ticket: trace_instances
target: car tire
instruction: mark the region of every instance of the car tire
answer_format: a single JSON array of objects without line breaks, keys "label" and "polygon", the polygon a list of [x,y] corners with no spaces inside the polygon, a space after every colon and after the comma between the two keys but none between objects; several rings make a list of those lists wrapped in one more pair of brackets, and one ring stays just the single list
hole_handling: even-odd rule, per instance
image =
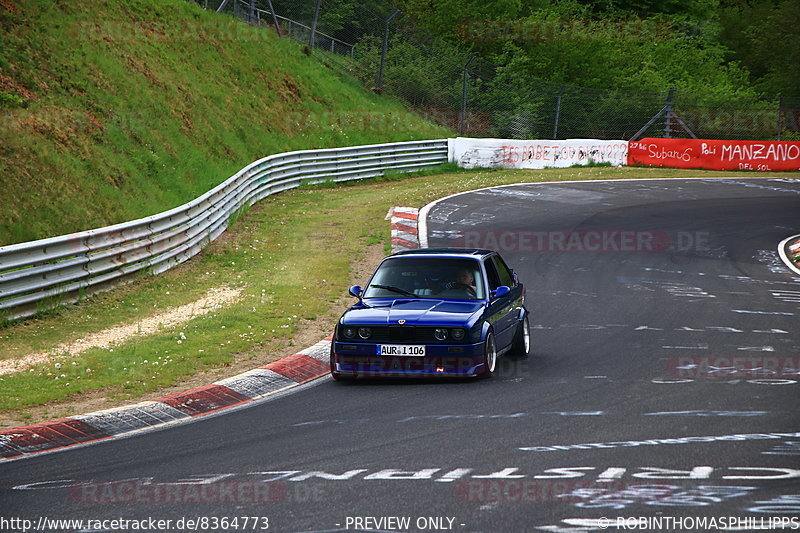
[{"label": "car tire", "polygon": [[493,376],[496,370],[497,358],[497,352],[496,345],[493,333],[490,330],[487,334],[484,344],[483,369],[479,376],[483,378],[488,378]]},{"label": "car tire", "polygon": [[526,313],[520,323],[515,334],[511,352],[514,357],[521,358],[527,358],[530,353],[531,340],[529,320],[528,314]]}]

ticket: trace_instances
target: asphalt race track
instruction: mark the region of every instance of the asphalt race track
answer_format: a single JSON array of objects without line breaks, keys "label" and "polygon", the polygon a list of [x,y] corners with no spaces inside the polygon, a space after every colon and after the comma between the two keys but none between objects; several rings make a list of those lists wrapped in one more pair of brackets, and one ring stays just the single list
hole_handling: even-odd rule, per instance
[{"label": "asphalt race track", "polygon": [[[462,194],[437,202],[427,214],[429,244],[497,247],[527,287],[527,307],[533,312],[533,355],[527,360],[499,360],[497,377],[482,381],[333,383],[328,377],[288,394],[244,408],[154,432],[0,464],[0,507],[3,517],[32,520],[32,528],[44,519],[107,520],[65,531],[134,531],[129,523],[110,523],[110,519],[173,521],[144,523],[148,531],[265,531],[299,532],[348,530],[498,532],[615,530],[617,517],[663,520],[638,531],[700,531],[704,520],[715,519],[729,531],[752,531],[781,517],[800,528],[800,280],[779,261],[776,243],[800,231],[800,180],[738,179],[628,181],[517,185]],[[22,531],[21,523],[4,523],[3,531]]]}]

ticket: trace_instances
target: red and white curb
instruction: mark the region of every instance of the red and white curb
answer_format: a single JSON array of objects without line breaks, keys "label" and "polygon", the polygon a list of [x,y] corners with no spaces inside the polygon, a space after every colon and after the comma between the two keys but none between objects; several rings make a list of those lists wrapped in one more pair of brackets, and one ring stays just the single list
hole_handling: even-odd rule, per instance
[{"label": "red and white curb", "polygon": [[400,251],[410,250],[419,248],[418,223],[419,209],[410,207],[392,207],[387,214],[386,219],[391,221],[391,241],[393,253]]},{"label": "red and white curb", "polygon": [[151,429],[202,416],[221,410],[243,405],[323,376],[329,373],[329,357],[331,341],[329,337],[306,349],[283,359],[230,378],[175,394],[129,406],[105,410],[18,428],[0,431],[0,456],[3,460],[16,459],[39,453],[122,436],[147,429]]},{"label": "red and white curb", "polygon": [[786,239],[779,244],[778,249],[779,255],[788,268],[792,270],[796,274],[800,275],[800,235],[795,235]]}]

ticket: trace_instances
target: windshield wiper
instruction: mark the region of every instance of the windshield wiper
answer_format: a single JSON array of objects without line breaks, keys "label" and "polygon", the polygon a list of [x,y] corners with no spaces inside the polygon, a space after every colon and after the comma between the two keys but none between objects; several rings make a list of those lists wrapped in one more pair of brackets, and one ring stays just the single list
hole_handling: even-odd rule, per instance
[{"label": "windshield wiper", "polygon": [[375,284],[371,284],[370,287],[373,287],[387,290],[401,294],[413,297],[418,297],[413,293],[398,287],[385,285]]}]

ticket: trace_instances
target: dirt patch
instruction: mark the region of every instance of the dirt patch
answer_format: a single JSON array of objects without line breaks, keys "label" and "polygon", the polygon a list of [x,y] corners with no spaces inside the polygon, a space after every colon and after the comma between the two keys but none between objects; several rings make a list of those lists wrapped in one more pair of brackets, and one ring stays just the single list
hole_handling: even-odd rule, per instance
[{"label": "dirt patch", "polygon": [[[330,335],[339,316],[355,301],[344,290],[342,295],[330,308],[326,314],[321,314],[314,320],[298,320],[299,329],[291,339],[274,342],[259,348],[255,352],[236,356],[233,363],[227,366],[199,373],[186,379],[176,386],[157,390],[137,398],[127,399],[108,398],[106,391],[92,392],[64,401],[28,409],[23,412],[0,413],[0,428],[12,428],[63,417],[72,416],[151,400],[224,379],[272,362],[293,354],[312,345]],[[383,244],[375,244],[365,248],[362,256],[351,263],[351,284],[364,284],[380,261],[385,256]]]},{"label": "dirt patch", "polygon": [[193,128],[191,120],[189,115],[185,111],[177,109],[173,109],[172,113],[175,117],[180,119],[182,123],[181,130],[182,128],[182,132],[187,134],[191,132]]},{"label": "dirt patch", "polygon": [[286,102],[298,102],[302,99],[299,88],[293,78],[287,75],[285,76],[282,84],[279,88],[278,91],[282,99]]},{"label": "dirt patch", "polygon": [[27,100],[33,100],[35,97],[34,93],[29,90],[23,85],[17,82],[8,76],[0,72],[0,91],[15,94]]},{"label": "dirt patch", "polygon": [[72,342],[62,344],[49,351],[30,354],[23,357],[0,361],[0,375],[18,372],[35,365],[46,363],[51,360],[77,355],[91,348],[104,347],[122,342],[136,336],[150,335],[164,329],[187,321],[198,316],[202,316],[235,300],[241,295],[241,289],[223,287],[210,290],[203,298],[191,303],[177,307],[166,312],[146,318],[136,323],[117,326],[78,339]]},{"label": "dirt patch", "polygon": [[158,87],[162,87],[165,85],[155,75],[144,63],[137,60],[131,57],[127,57],[126,60],[130,67],[137,71],[142,75],[149,81],[152,86]]},{"label": "dirt patch", "polygon": [[93,114],[88,110],[83,112],[92,128],[89,128],[101,133],[106,130],[101,121]]}]

